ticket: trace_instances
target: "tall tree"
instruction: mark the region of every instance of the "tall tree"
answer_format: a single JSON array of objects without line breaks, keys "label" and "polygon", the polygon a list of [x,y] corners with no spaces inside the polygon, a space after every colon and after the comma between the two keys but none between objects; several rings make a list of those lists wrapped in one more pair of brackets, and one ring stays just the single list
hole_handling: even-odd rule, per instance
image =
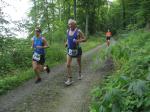
[{"label": "tall tree", "polygon": [[37,4],[36,0],[33,0],[34,6],[34,24],[36,28],[37,24],[37,14],[38,16],[37,11]]},{"label": "tall tree", "polygon": [[74,0],[74,18],[76,21],[76,2],[78,1]]},{"label": "tall tree", "polygon": [[[44,8],[44,15],[46,20],[48,32],[46,32],[50,35],[49,36],[53,36],[50,34],[51,30],[50,26],[50,22],[49,18],[50,20],[49,16],[49,12],[48,1],[46,0],[44,0],[43,4]],[[49,39],[49,43],[51,43],[52,40],[51,37],[49,37],[48,41]]]},{"label": "tall tree", "polygon": [[125,6],[125,2],[126,1],[122,0],[122,9],[123,21],[123,28],[127,27],[126,26],[126,13]]}]

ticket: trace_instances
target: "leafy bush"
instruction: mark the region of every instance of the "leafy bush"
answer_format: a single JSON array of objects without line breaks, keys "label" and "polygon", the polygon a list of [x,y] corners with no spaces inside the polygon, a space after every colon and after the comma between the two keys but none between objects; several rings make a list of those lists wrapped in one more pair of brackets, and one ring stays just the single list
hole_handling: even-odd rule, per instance
[{"label": "leafy bush", "polygon": [[11,75],[3,77],[0,77],[0,95],[3,94],[9,90],[10,90],[18,86],[24,82],[32,78],[33,78],[34,74],[32,70],[30,69],[26,69],[28,70],[20,71],[16,71],[18,72],[14,75]]},{"label": "leafy bush", "polygon": [[101,88],[102,89],[98,89],[92,93],[93,99],[90,108],[90,112],[148,112],[150,107],[150,100],[149,102],[150,96],[150,52],[149,54],[150,47],[149,42],[150,44],[150,38],[149,40],[150,33],[138,30],[136,32],[129,34],[129,37],[125,39],[121,40],[115,45],[109,48],[109,52],[105,50],[102,52],[105,52],[106,56],[111,56],[113,59],[116,65],[116,71],[111,76],[107,76],[107,78],[104,82],[99,88]]}]

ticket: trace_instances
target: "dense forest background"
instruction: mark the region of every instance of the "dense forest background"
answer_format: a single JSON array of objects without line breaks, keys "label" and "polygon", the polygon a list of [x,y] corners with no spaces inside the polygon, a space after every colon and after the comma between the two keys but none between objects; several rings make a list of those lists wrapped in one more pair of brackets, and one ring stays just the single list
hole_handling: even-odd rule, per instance
[{"label": "dense forest background", "polygon": [[[21,21],[19,25],[17,26],[21,29],[24,26],[27,30],[28,28],[29,36],[30,37],[34,34],[34,30],[35,26],[40,26],[43,30],[43,34],[48,37],[50,37],[47,39],[51,42],[55,40],[58,36],[57,40],[61,40],[62,38],[61,37],[65,32],[67,26],[67,22],[69,18],[73,18],[78,21],[77,22],[79,27],[80,28],[87,34],[92,35],[96,33],[101,31],[105,31],[109,28],[114,31],[114,33],[118,31],[118,30],[127,29],[133,29],[138,28],[149,27],[150,26],[149,19],[150,14],[149,13],[150,8],[149,7],[150,1],[148,0],[113,0],[115,1],[111,2],[108,0],[55,0],[32,0],[32,6],[28,14],[29,20],[25,22]],[[11,21],[9,21],[5,19],[5,15],[2,11],[2,8],[10,4],[5,1],[1,0],[2,5],[3,4],[0,8],[0,15],[1,33],[1,37],[4,36],[12,36],[13,34],[6,26],[6,24],[10,24]]]},{"label": "dense forest background", "polygon": [[[12,21],[6,17],[7,15],[3,10],[3,8],[9,6],[9,2],[2,0],[0,0],[1,5],[0,6],[0,66],[0,78],[4,79],[4,78],[13,74],[14,75],[18,73],[20,74],[27,69],[31,68],[32,49],[30,49],[31,43],[31,39],[34,34],[35,27],[40,26],[42,30],[42,35],[46,37],[50,46],[51,46],[47,52],[48,62],[51,62],[51,66],[59,63],[65,61],[65,52],[64,43],[66,39],[66,31],[68,27],[67,25],[68,19],[72,18],[76,20],[79,28],[83,31],[88,39],[93,41],[91,44],[87,44],[85,49],[89,50],[87,49],[94,47],[98,41],[94,39],[97,38],[104,37],[104,34],[109,28],[112,32],[114,36],[123,32],[127,32],[134,31],[138,29],[150,29],[150,0],[116,0],[112,1],[106,0],[31,0],[32,5],[28,13],[28,19],[20,21]],[[27,38],[16,38],[16,32],[20,31],[21,32],[25,30],[28,32]],[[13,28],[8,27],[12,23],[17,26]],[[59,49],[63,47],[64,49]]]},{"label": "dense forest background", "polygon": [[[99,39],[102,39],[101,44],[104,43],[105,36],[104,33],[109,29],[111,30],[114,38],[119,40],[124,37],[128,37],[128,39],[124,41],[118,41],[118,44],[114,47],[102,51],[102,55],[104,54],[111,55],[116,63],[118,72],[114,73],[118,77],[108,77],[102,88],[98,88],[93,92],[95,100],[91,108],[91,112],[98,112],[100,108],[102,112],[119,112],[122,110],[121,112],[148,112],[148,110],[150,103],[148,100],[150,93],[143,89],[145,87],[149,88],[150,86],[147,82],[149,78],[145,79],[149,73],[149,41],[148,39],[150,34],[148,33],[150,28],[150,0],[115,0],[111,1],[107,0],[31,0],[32,5],[28,13],[28,19],[20,21],[11,21],[7,16],[3,10],[3,8],[9,6],[6,0],[0,0],[0,68],[0,95],[7,91],[19,85],[26,80],[30,79],[34,76],[31,67],[31,60],[32,54],[31,43],[31,39],[34,34],[35,27],[40,26],[42,30],[42,35],[45,36],[50,46],[47,50],[47,62],[50,66],[54,66],[61,63],[65,61],[65,54],[66,50],[64,46],[64,43],[66,39],[66,31],[68,27],[68,19],[72,18],[76,20],[78,26],[85,34],[89,41],[83,45],[84,50],[87,51],[93,48],[99,44]],[[17,36],[16,32],[21,32],[25,30],[28,32],[27,38],[16,38]],[[9,27],[12,22],[16,26],[12,28]],[[124,98],[121,103],[118,98]],[[103,102],[106,97],[110,100]],[[99,57],[103,57],[102,60],[108,56],[101,56]],[[98,103],[96,97],[100,98]],[[124,96],[120,93],[125,93],[126,96]],[[136,69],[136,65],[141,65],[138,67]],[[124,33],[126,35],[119,36]],[[129,83],[132,85],[125,85]],[[115,97],[107,97],[108,96],[114,96]],[[128,78],[129,76],[129,80],[125,80]],[[142,82],[140,78],[143,78]],[[116,105],[112,106],[112,105],[116,103]],[[117,110],[117,106],[120,110]],[[113,111],[112,107],[116,111]],[[120,76],[122,73],[123,77]],[[135,72],[139,70],[142,71]],[[119,94],[122,96],[117,96]],[[113,78],[113,82],[111,81]],[[126,111],[131,110],[133,111]]]},{"label": "dense forest background", "polygon": [[[149,14],[150,9],[149,4],[150,6],[150,0],[114,0],[112,3],[108,0],[32,0],[32,6],[28,14],[28,20],[20,21],[11,21],[6,19],[6,15],[2,9],[10,4],[6,2],[8,1],[1,0],[0,15],[0,55],[1,59],[0,64],[0,75],[5,75],[5,73],[9,72],[17,67],[29,67],[30,65],[29,61],[31,56],[31,50],[29,50],[30,44],[30,40],[34,34],[34,30],[36,26],[40,26],[42,30],[42,34],[47,38],[48,42],[54,46],[58,46],[56,44],[65,42],[66,37],[66,33],[68,18],[72,18],[76,20],[79,28],[84,32],[87,37],[91,35],[96,35],[100,36],[101,35],[109,29],[113,32],[113,35],[122,32],[139,29],[140,28],[150,28],[150,12]],[[28,37],[25,39],[21,38],[21,39],[14,38],[16,37],[15,31],[21,31],[25,28],[28,32]],[[8,27],[12,22],[18,26],[15,28],[10,28]]]}]

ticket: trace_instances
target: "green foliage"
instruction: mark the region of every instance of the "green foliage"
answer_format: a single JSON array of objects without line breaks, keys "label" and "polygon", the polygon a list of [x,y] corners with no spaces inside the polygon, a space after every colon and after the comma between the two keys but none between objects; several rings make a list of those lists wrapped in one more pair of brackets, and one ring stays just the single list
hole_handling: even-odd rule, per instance
[{"label": "green foliage", "polygon": [[66,57],[65,52],[65,50],[64,43],[60,44],[54,44],[51,46],[49,46],[51,47],[47,49],[46,62],[48,65],[53,66],[60,63],[64,62]]},{"label": "green foliage", "polygon": [[83,51],[87,51],[97,46],[98,45],[105,43],[104,42],[104,40],[98,36],[90,36],[87,40],[87,42],[83,43],[81,43],[81,45],[83,49]]},{"label": "green foliage", "polygon": [[[82,31],[87,33],[87,28],[88,30],[88,34],[91,35],[96,34],[94,33],[102,31],[106,32],[108,28],[114,33],[112,34],[116,34],[118,30],[125,29],[131,31],[129,30],[134,30],[145,27],[145,26],[150,24],[150,19],[149,21],[150,14],[148,13],[150,10],[149,6],[150,2],[149,0],[113,0],[115,1],[111,2],[108,0],[92,0],[94,1],[86,0],[78,0],[76,3],[76,7],[75,5],[75,1],[77,0],[58,0],[54,1],[33,0],[33,5],[28,16],[32,19],[28,23],[28,28],[32,36],[35,26],[40,26],[43,30],[44,28],[43,34],[47,37],[49,37],[49,41],[52,42],[55,37],[55,34],[57,37],[57,32],[61,30],[62,29],[66,29],[67,27],[67,22],[69,18],[75,18],[77,21],[78,26],[79,26]],[[77,12],[76,14],[74,13]]]},{"label": "green foliage", "polygon": [[145,27],[147,23],[148,25],[150,20],[149,21],[150,14],[148,13],[150,10],[150,8],[148,7],[150,4],[150,0],[115,0],[114,2],[110,3],[109,2],[110,6],[108,9],[109,10],[107,14],[105,19],[106,21],[106,25],[110,25],[109,26],[115,34],[116,31],[121,29],[134,30]]},{"label": "green foliage", "polygon": [[18,68],[22,69],[23,68],[28,68],[30,65],[30,63],[32,55],[32,50],[31,52],[29,41],[24,39],[7,38],[6,38],[2,40],[2,47],[0,53],[1,53],[0,57],[1,59],[0,63],[0,67],[1,71],[0,72],[0,76],[2,75],[6,75],[8,73],[13,71]]},{"label": "green foliage", "polygon": [[23,70],[25,71],[20,70],[22,71],[17,71],[17,72],[14,76],[14,74],[9,75],[4,77],[0,76],[0,95],[3,94],[9,90],[10,90],[18,86],[24,82],[32,78],[33,78],[34,74],[31,69],[27,69],[29,70]]},{"label": "green foliage", "polygon": [[[103,51],[105,55],[105,56],[102,57],[103,59],[107,57],[107,58],[111,56],[113,59],[115,63],[116,67],[116,71],[111,75],[107,76],[103,84],[99,87],[100,89],[95,89],[94,93],[92,93],[93,98],[92,103],[90,107],[91,112],[148,112],[150,107],[150,103],[148,99],[150,99],[150,83],[149,79],[150,69],[150,52],[149,54],[150,44],[149,46],[150,41],[149,37],[150,33],[142,30],[138,30],[129,34],[128,38],[122,39],[116,44],[115,45],[110,47],[108,53],[108,49]],[[102,52],[101,50],[101,54],[103,54]]]}]

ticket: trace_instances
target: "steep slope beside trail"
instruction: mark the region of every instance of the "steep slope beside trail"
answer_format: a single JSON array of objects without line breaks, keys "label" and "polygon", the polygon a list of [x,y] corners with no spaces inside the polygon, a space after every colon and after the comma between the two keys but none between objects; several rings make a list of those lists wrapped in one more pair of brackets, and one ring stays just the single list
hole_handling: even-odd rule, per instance
[{"label": "steep slope beside trail", "polygon": [[77,71],[78,65],[77,67],[76,61],[73,61],[73,66],[72,72],[73,70],[73,79],[75,82],[70,86],[66,87],[64,84],[64,78],[66,75],[66,71],[65,64],[63,64],[53,68],[51,74],[49,75],[43,74],[43,81],[39,84],[34,84],[34,79],[31,80],[27,82],[22,86],[21,86],[16,89],[11,91],[6,95],[0,96],[0,112],[87,112],[88,110],[88,106],[89,94],[91,89],[93,85],[101,80],[101,76],[106,73],[110,70],[106,66],[111,66],[112,64],[111,60],[108,60],[103,69],[99,69],[98,72],[95,72],[95,68],[94,67],[95,61],[93,60],[93,56],[100,50],[102,46],[99,46],[95,48],[88,52],[83,55],[83,69],[82,73],[84,76],[83,80],[77,80]]}]

